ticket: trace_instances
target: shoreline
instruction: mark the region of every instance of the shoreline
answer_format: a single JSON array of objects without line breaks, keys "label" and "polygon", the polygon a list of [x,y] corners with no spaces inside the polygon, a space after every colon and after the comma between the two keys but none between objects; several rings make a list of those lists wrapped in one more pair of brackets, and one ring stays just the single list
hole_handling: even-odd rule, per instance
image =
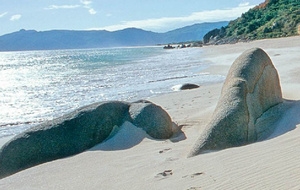
[{"label": "shoreline", "polygon": [[[12,138],[16,135],[29,128],[64,115],[81,107],[91,104],[95,102],[108,101],[121,101],[132,102],[137,101],[141,99],[147,99],[158,96],[171,93],[176,90],[172,89],[175,85],[179,85],[187,83],[186,81],[192,80],[192,82],[195,83],[193,80],[197,80],[199,76],[199,85],[206,84],[210,78],[214,84],[216,80],[223,80],[218,76],[211,76],[207,75],[202,72],[207,66],[207,64],[200,62],[193,67],[198,71],[193,72],[195,75],[188,73],[196,59],[201,61],[202,49],[196,48],[191,49],[187,49],[175,51],[170,55],[178,55],[178,57],[175,57],[174,61],[177,61],[177,58],[182,59],[181,55],[184,56],[183,65],[187,67],[182,74],[182,76],[180,72],[175,73],[174,77],[167,75],[164,77],[159,76],[158,80],[146,80],[144,86],[149,86],[142,90],[136,89],[135,85],[132,88],[133,94],[130,94],[131,91],[127,91],[120,88],[117,90],[121,90],[120,97],[110,99],[102,100],[96,100],[92,102],[86,101],[84,100],[76,102],[76,106],[72,108],[67,107],[67,109],[58,109],[57,105],[52,105],[54,110],[53,113],[47,113],[47,115],[38,115],[38,119],[21,120],[21,121],[14,123],[13,122],[5,123],[2,128],[3,132],[0,138],[0,148],[6,140]],[[158,56],[162,56],[166,57],[169,53],[162,52],[158,55],[155,55],[154,58]],[[175,68],[182,65],[176,63]],[[137,62],[143,63],[144,58]],[[125,96],[121,96],[124,91]],[[49,107],[42,107],[46,109]],[[200,64],[200,69],[196,69],[199,67]],[[189,57],[192,60],[188,60]],[[85,96],[89,97],[88,94]],[[178,77],[176,74],[178,73]],[[108,98],[109,92],[107,96]],[[158,83],[163,82],[160,84]]]},{"label": "shoreline", "polygon": [[0,180],[0,186],[6,189],[53,189],[141,189],[259,189],[299,189],[300,166],[297,159],[300,155],[298,149],[300,145],[299,137],[300,133],[300,94],[295,90],[300,88],[300,69],[299,52],[300,36],[284,38],[262,40],[244,43],[203,47],[203,60],[211,63],[210,67],[203,71],[213,74],[220,74],[226,76],[229,69],[234,60],[244,51],[253,47],[260,47],[269,55],[279,74],[283,97],[288,100],[298,102],[283,118],[277,125],[284,128],[288,123],[294,129],[274,138],[240,147],[230,148],[220,151],[200,155],[187,159],[187,154],[208,122],[217,104],[223,83],[203,85],[196,89],[173,92],[148,98],[152,102],[161,106],[168,112],[174,122],[181,127],[182,132],[167,140],[157,140],[143,137],[141,141],[133,147],[116,151],[110,151],[98,149],[89,150],[77,155],[39,165]]},{"label": "shoreline", "polygon": [[[4,86],[3,95],[14,99],[15,104],[19,106],[17,112],[9,98],[4,98],[3,106],[8,109],[3,109],[0,114],[3,116],[2,125],[0,128],[1,137],[16,134],[28,128],[49,120],[59,117],[81,107],[97,102],[116,100],[129,102],[171,92],[174,85],[197,81],[202,82],[219,80],[218,76],[209,76],[201,73],[202,68],[205,68],[207,65],[197,61],[201,58],[202,49],[198,48],[171,51],[167,51],[157,47],[153,48],[137,48],[137,50],[117,49],[112,49],[112,52],[108,51],[91,52],[90,56],[84,56],[86,60],[98,56],[99,60],[106,59],[106,53],[110,60],[116,52],[115,58],[111,61],[100,63],[92,62],[83,67],[80,61],[75,62],[82,57],[73,56],[74,66],[67,67],[68,62],[64,63],[63,56],[68,56],[73,54],[82,56],[81,52],[62,52],[56,60],[55,55],[50,54],[38,53],[41,58],[35,61],[32,67],[35,68],[42,64],[47,64],[37,73],[34,69],[23,76],[24,88],[17,89],[20,84],[14,75],[10,78],[6,71],[14,70],[17,77],[23,73],[18,69],[15,70],[9,66],[1,72],[10,84],[9,88]],[[3,61],[9,63],[16,55],[18,59],[19,54],[12,55]],[[32,86],[26,87],[27,80],[37,81]],[[47,69],[49,65],[51,72],[44,77],[40,76],[40,73],[48,72]],[[11,93],[10,88],[15,89],[23,96],[16,96],[16,93]],[[119,59],[124,60],[124,64],[119,64]],[[26,55],[30,61],[32,55]],[[48,66],[47,58],[51,61]],[[86,69],[91,71],[86,73]],[[61,68],[68,67],[65,70]]]}]

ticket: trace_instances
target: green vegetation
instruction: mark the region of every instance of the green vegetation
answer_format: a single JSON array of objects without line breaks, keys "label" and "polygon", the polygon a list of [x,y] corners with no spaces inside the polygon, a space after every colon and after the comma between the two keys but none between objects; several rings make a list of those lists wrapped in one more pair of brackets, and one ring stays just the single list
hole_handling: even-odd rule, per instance
[{"label": "green vegetation", "polygon": [[300,0],[266,0],[265,2],[251,9],[247,12],[243,14],[239,18],[235,20],[230,22],[227,26],[218,30],[218,34],[215,35],[216,31],[209,35],[205,36],[204,41],[211,41],[212,38],[216,41],[222,40],[224,43],[234,41],[263,39],[264,38],[270,38],[290,36],[297,35],[299,31],[300,17]]}]

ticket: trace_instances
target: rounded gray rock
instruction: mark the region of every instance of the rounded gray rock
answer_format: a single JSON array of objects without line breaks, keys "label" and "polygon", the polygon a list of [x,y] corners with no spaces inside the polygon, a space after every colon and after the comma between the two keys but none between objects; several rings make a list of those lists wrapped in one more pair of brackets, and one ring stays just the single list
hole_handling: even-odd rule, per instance
[{"label": "rounded gray rock", "polygon": [[143,129],[144,130],[152,137],[158,139],[165,139],[169,138],[173,135],[172,128],[172,121],[168,113],[159,106],[152,103],[148,101],[138,101],[140,102],[135,102],[130,105],[129,112],[133,124],[138,127]]},{"label": "rounded gray rock", "polygon": [[24,169],[46,162],[76,154],[88,149],[105,140],[111,132],[114,126],[120,126],[124,121],[129,119],[128,113],[129,103],[113,101],[111,102],[105,102],[97,103],[81,108],[61,117],[44,123],[30,129],[18,135],[4,145],[0,151],[0,178],[10,175]]},{"label": "rounded gray rock", "polygon": [[201,87],[199,85],[188,83],[184,84],[180,87],[180,90],[186,90],[198,88]]}]

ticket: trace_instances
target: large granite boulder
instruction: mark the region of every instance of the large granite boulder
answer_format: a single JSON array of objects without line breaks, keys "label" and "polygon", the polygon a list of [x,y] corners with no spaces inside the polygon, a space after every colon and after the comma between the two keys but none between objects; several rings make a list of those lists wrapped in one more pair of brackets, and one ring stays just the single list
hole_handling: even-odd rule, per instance
[{"label": "large granite boulder", "polygon": [[9,142],[4,145],[0,151],[0,178],[7,175],[17,172],[21,170],[38,164],[79,153],[101,142],[107,138],[115,125],[120,126],[128,114],[129,104],[124,102],[105,102],[90,105],[82,108],[71,113],[51,121],[42,124],[32,128],[18,135]]},{"label": "large granite boulder", "polygon": [[139,127],[143,129],[153,138],[168,138],[172,135],[171,120],[168,114],[160,107],[148,101],[142,101],[134,103],[130,103],[117,101],[103,102],[97,103],[81,108],[59,118],[44,123],[29,129],[13,138],[0,149],[0,179],[7,176],[27,168],[46,162],[76,154],[84,151],[102,142],[108,138],[112,132],[114,127],[120,126],[126,121],[132,122]]},{"label": "large granite boulder", "polygon": [[[262,49],[256,48],[247,51],[237,58],[231,67],[222,89],[221,95],[216,108],[205,132],[200,136],[189,155],[190,157],[209,150],[218,150],[230,147],[239,146],[254,142],[258,139],[260,139],[260,135],[267,135],[258,133],[258,131],[262,131],[268,123],[256,126],[256,122],[264,113],[278,105],[283,101],[282,97],[281,88],[277,71],[269,57]],[[271,132],[273,130],[264,130],[265,131]],[[274,113],[274,108],[272,112]]]},{"label": "large granite boulder", "polygon": [[159,139],[166,139],[171,137],[173,133],[172,130],[172,121],[170,117],[167,112],[160,107],[148,101],[142,101],[135,102],[130,105],[129,112],[131,118],[134,125],[141,128],[147,132],[151,137]]}]

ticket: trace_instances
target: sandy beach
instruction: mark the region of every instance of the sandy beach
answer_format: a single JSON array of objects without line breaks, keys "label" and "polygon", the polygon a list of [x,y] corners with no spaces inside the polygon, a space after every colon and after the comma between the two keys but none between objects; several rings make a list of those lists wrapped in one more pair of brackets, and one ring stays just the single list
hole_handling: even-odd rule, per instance
[{"label": "sandy beach", "polygon": [[200,155],[191,158],[187,158],[188,153],[199,135],[205,128],[216,106],[222,87],[222,83],[204,85],[197,89],[175,92],[151,98],[150,101],[161,106],[168,112],[172,119],[181,129],[171,139],[163,140],[152,139],[143,131],[134,127],[128,123],[123,124],[121,131],[109,140],[89,150],[74,156],[57,160],[36,166],[0,180],[0,189],[22,189],[27,190],[58,189],[156,189],[188,190],[213,189],[300,189],[300,143],[299,139],[300,135],[300,55],[300,36],[286,38],[262,40],[252,42],[235,44],[203,47],[203,60],[212,64],[205,72],[216,74],[226,75],[232,63],[241,53],[250,48],[257,47],[264,49],[271,59],[277,70],[279,75],[284,99],[290,101],[292,106],[276,124],[277,128],[274,134],[267,140],[244,146],[232,148]]}]

